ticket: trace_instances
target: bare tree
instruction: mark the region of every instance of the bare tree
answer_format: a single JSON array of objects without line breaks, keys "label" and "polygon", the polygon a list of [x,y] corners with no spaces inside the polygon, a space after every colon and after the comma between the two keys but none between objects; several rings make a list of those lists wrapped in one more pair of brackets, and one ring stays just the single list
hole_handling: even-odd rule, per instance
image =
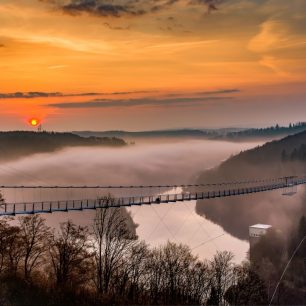
[{"label": "bare tree", "polygon": [[78,226],[74,224],[69,220],[66,222],[61,224],[59,233],[53,233],[50,238],[49,249],[51,264],[56,280],[56,285],[65,287],[75,285],[79,285],[88,279],[88,268],[90,264],[90,260],[91,256],[89,252],[90,245],[89,240],[89,232],[87,227]]},{"label": "bare tree", "polygon": [[22,240],[20,228],[17,226],[11,226],[8,228],[7,235],[7,250],[6,267],[6,271],[11,275],[12,275],[16,276],[18,271],[20,267],[20,263],[22,259],[23,255],[22,244]]},{"label": "bare tree", "polygon": [[0,220],[0,273],[1,275],[5,267],[5,262],[7,254],[7,241],[9,226],[6,220]]},{"label": "bare tree", "polygon": [[[98,292],[106,294],[109,293],[110,285],[112,278],[124,263],[123,258],[128,255],[130,249],[135,243],[135,235],[130,231],[125,218],[122,212],[122,208],[106,208],[106,209],[97,209],[93,225],[94,241],[93,245],[95,258],[95,281]],[[105,202],[105,206],[112,204],[113,199],[109,195],[100,200]]]},{"label": "bare tree", "polygon": [[186,292],[185,293],[187,279],[189,278],[189,270],[191,263],[195,262],[196,259],[193,257],[188,246],[178,245],[174,243],[168,242],[163,249],[163,258],[162,265],[165,283],[164,285],[170,301],[175,301],[181,297],[179,296],[184,296]]},{"label": "bare tree", "polygon": [[205,261],[203,262],[198,260],[190,265],[192,265],[189,272],[188,271],[188,276],[186,285],[186,289],[189,295],[189,301],[194,303],[197,302],[203,304],[207,301],[210,292],[211,278],[211,271],[208,263]]},{"label": "bare tree", "polygon": [[267,289],[263,280],[259,276],[249,263],[242,263],[244,264],[234,267],[233,272],[233,283],[231,287],[226,291],[225,295],[225,299],[232,305],[266,305],[268,302]]},{"label": "bare tree", "polygon": [[121,269],[117,271],[117,275],[115,276],[116,292],[121,294],[122,297],[127,301],[132,301],[137,304],[143,304],[144,301],[142,300],[145,296],[145,292],[147,277],[147,262],[149,255],[149,250],[147,245],[143,242],[139,242],[132,245],[128,254],[124,259],[124,263],[121,267]]},{"label": "bare tree", "polygon": [[209,271],[207,263],[202,263],[194,256],[192,254],[189,247],[181,244],[179,245],[169,242],[164,246],[153,250],[151,254],[151,259],[148,263],[149,278],[148,279],[148,288],[151,298],[152,303],[155,304],[161,303],[162,304],[178,303],[195,304],[201,304],[204,300],[205,295],[208,290],[210,282]]},{"label": "bare tree", "polygon": [[45,224],[45,220],[41,216],[38,215],[19,217],[19,223],[21,234],[21,248],[23,255],[23,264],[24,276],[26,280],[30,279],[32,271],[42,263],[44,255],[47,249],[47,240],[50,234],[50,230]]},{"label": "bare tree", "polygon": [[233,262],[232,264],[233,254],[230,252],[225,251],[223,252],[218,252],[214,257],[211,262],[212,284],[212,292],[211,301],[213,305],[224,305],[224,295],[227,290],[231,285],[233,280]]},{"label": "bare tree", "polygon": [[147,289],[149,293],[149,297],[152,303],[154,304],[158,304],[159,300],[160,300],[163,289],[162,290],[163,282],[163,268],[161,264],[163,260],[163,254],[161,246],[160,248],[154,248],[150,253],[146,268],[148,272],[147,287]]}]

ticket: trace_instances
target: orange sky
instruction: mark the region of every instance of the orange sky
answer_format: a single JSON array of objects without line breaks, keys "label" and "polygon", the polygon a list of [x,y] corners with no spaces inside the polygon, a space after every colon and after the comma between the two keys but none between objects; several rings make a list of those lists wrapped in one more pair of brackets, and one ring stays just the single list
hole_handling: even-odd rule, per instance
[{"label": "orange sky", "polygon": [[[95,0],[57,0],[0,0],[0,79],[1,129],[27,128],[28,118],[37,117],[43,121],[46,129],[63,130],[91,129],[96,130],[118,129],[139,130],[184,127],[249,126],[305,121],[306,115],[306,2],[302,0],[192,0],[142,0]],[[60,93],[35,97],[27,92]],[[13,94],[21,91],[23,96]],[[87,93],[96,93],[96,95],[83,95]]]}]

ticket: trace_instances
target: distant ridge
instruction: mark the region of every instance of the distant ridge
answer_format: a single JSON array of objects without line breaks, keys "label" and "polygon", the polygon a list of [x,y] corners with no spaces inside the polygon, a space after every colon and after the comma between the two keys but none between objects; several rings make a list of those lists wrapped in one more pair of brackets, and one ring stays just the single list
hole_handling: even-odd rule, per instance
[{"label": "distant ridge", "polygon": [[103,136],[110,137],[133,138],[141,138],[172,137],[206,137],[204,138],[210,137],[217,136],[217,134],[214,130],[210,131],[211,130],[189,129],[176,129],[172,130],[167,130],[145,131],[139,131],[135,132],[125,131],[103,131],[99,132],[85,131],[77,131],[71,132],[78,135],[86,137],[91,136]]},{"label": "distant ridge", "polygon": [[125,141],[121,139],[113,137],[84,137],[71,133],[45,132],[19,131],[11,131],[9,132],[0,132],[0,160],[8,160],[18,158],[37,153],[53,152],[67,147],[78,146],[107,146],[118,147],[126,145]]},{"label": "distant ridge", "polygon": [[306,130],[306,122],[300,122],[295,124],[291,124],[286,127],[279,126],[278,124],[274,126],[263,128],[230,128],[208,129],[170,129],[146,131],[135,131],[135,132],[119,130],[107,131],[73,131],[72,133],[85,137],[95,136],[98,137],[117,137],[125,139],[149,138],[200,138],[214,140],[241,141],[264,139],[275,139],[294,134]]}]

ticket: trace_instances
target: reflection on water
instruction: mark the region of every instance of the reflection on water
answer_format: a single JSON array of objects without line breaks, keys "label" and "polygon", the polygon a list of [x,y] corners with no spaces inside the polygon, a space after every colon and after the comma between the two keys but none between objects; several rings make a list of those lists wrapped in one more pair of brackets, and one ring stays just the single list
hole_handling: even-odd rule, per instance
[{"label": "reflection on water", "polygon": [[[195,207],[196,201],[171,203],[148,206],[142,206],[129,208],[134,221],[138,224],[137,233],[140,239],[145,240],[153,246],[157,246],[164,243],[168,240],[189,245],[195,255],[197,255],[202,259],[209,259],[213,257],[216,252],[224,250],[231,251],[235,254],[235,261],[240,262],[246,257],[248,249],[248,243],[240,240],[228,234],[218,225],[206,220],[204,216],[200,216],[195,213]],[[181,190],[170,190],[168,193],[175,193]]]}]

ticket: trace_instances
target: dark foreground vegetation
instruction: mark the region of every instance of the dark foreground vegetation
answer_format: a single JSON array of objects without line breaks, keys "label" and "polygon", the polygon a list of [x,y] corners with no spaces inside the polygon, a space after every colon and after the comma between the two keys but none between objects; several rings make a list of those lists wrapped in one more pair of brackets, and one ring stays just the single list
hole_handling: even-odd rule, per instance
[{"label": "dark foreground vegetation", "polygon": [[[86,306],[101,305],[268,305],[278,281],[289,258],[302,238],[306,236],[306,218],[302,217],[298,226],[286,240],[282,234],[272,230],[251,249],[251,261],[246,261],[240,265],[234,264],[232,254],[228,252],[217,252],[211,261],[202,261],[193,255],[189,247],[184,245],[168,242],[163,246],[152,248],[140,241],[130,227],[126,210],[112,208],[97,210],[92,226],[88,227],[79,226],[70,221],[61,224],[60,229],[55,230],[47,227],[43,218],[37,215],[19,217],[17,220],[5,219],[0,220],[0,305],[7,306],[62,306],[82,305]],[[306,286],[306,244],[301,246],[291,263],[273,301],[273,305],[305,305],[306,301],[304,290]],[[112,201],[107,196],[104,201]]]},{"label": "dark foreground vegetation", "polygon": [[0,305],[10,306],[89,305],[162,305],[266,305],[268,298],[266,284],[259,276],[255,268],[248,261],[240,265],[234,265],[232,253],[227,252],[218,252],[211,261],[201,261],[193,255],[187,246],[170,242],[157,248],[151,248],[132,234],[126,222],[122,208],[98,210],[90,228],[78,226],[70,221],[64,222],[58,230],[52,230],[46,226],[43,218],[38,215],[20,217],[16,220],[2,219],[0,223]]},{"label": "dark foreground vegetation", "polygon": [[86,138],[70,133],[40,132],[18,131],[13,131],[11,132],[0,132],[0,149],[1,153],[0,160],[7,160],[22,157],[33,154],[38,153],[52,152],[58,150],[68,147],[77,146],[123,146],[127,144],[121,139],[113,137],[90,137]]}]

